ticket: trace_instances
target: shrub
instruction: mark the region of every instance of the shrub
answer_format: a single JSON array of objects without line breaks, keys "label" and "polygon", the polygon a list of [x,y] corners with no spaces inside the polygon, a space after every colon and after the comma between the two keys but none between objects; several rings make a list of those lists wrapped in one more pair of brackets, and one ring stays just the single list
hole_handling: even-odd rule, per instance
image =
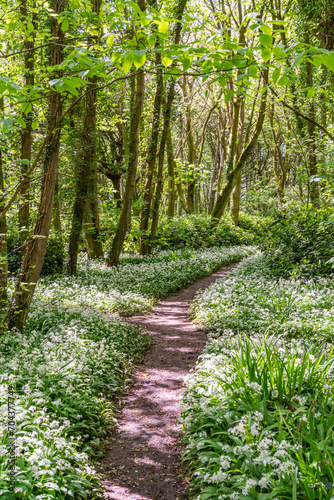
[{"label": "shrub", "polygon": [[59,235],[51,233],[48,239],[47,247],[47,251],[43,265],[41,275],[46,276],[44,275],[61,274],[63,271],[64,266],[65,254],[64,243],[62,239]]},{"label": "shrub", "polygon": [[333,452],[334,448],[334,361],[332,344],[334,323],[333,306],[334,287],[331,279],[319,278],[307,279],[279,279],[272,275],[265,258],[259,254],[245,260],[229,275],[198,294],[192,312],[196,320],[211,330],[209,342],[187,384],[182,420],[187,444],[184,459],[192,472],[191,497],[202,500],[214,499],[249,500],[275,500],[279,498],[298,500],[319,500],[332,499],[334,494]]},{"label": "shrub", "polygon": [[302,209],[292,206],[282,213],[277,213],[274,221],[270,228],[268,238],[263,242],[262,249],[264,250],[273,273],[283,276],[300,275],[310,276],[315,275],[327,275],[332,272],[332,263],[328,261],[334,256],[334,239],[333,235],[334,223],[334,212],[332,208],[314,209],[316,208]]},{"label": "shrub", "polygon": [[[65,256],[64,243],[58,235],[51,233],[48,239],[47,247],[47,251],[43,265],[41,275],[61,274],[63,270]],[[19,233],[9,233],[7,239],[8,269],[10,273],[17,274],[20,268],[21,260],[21,255],[19,245]]]},{"label": "shrub", "polygon": [[154,247],[161,249],[176,248],[205,248],[217,246],[234,246],[254,243],[254,237],[251,233],[233,225],[229,220],[223,220],[216,226],[212,226],[210,218],[206,215],[192,214],[171,219],[167,218],[162,219],[159,225],[154,243]]},{"label": "shrub", "polygon": [[232,340],[227,337],[210,343],[188,385],[184,400],[183,423],[186,429],[187,446],[184,458],[193,472],[192,497],[197,499],[266,500],[277,498],[300,500],[305,499],[315,500],[332,499],[334,492],[333,450],[334,446],[334,387],[332,371],[334,366],[333,350],[328,346],[304,345],[295,341],[287,345],[278,338],[259,337],[251,341],[245,336]]}]

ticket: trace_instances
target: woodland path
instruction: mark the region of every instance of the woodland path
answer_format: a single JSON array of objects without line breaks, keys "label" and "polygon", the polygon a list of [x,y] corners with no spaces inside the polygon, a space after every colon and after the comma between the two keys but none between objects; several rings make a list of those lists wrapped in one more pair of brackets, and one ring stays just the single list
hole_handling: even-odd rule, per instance
[{"label": "woodland path", "polygon": [[157,305],[151,314],[126,319],[145,330],[154,337],[154,344],[134,373],[134,383],[123,396],[118,417],[118,423],[109,436],[109,448],[101,462],[100,470],[107,477],[103,482],[105,499],[120,500],[179,500],[183,497],[187,482],[179,476],[182,472],[181,463],[182,448],[180,441],[181,426],[178,421],[180,414],[180,402],[184,379],[205,347],[207,335],[189,320],[189,307],[197,292],[207,287],[218,279],[226,275],[237,264],[232,264],[207,277],[201,279],[182,291],[172,295]]}]

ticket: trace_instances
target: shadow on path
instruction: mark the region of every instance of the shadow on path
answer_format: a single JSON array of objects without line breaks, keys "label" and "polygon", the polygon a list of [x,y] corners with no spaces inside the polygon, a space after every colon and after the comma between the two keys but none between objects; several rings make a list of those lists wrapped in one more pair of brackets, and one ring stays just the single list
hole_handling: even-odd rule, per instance
[{"label": "shadow on path", "polygon": [[203,350],[206,343],[206,334],[198,329],[189,319],[188,314],[189,307],[197,292],[226,275],[236,265],[234,264],[196,282],[185,290],[171,296],[158,304],[150,315],[132,317],[127,320],[145,330],[154,337],[154,343],[142,364],[138,366],[134,374],[134,384],[123,397],[117,425],[110,434],[109,448],[101,463],[101,471],[107,476],[103,483],[105,489],[104,498],[116,500],[177,500],[183,497],[187,482],[182,476],[181,460],[182,450],[180,439],[181,427],[179,423],[181,392],[185,377]]}]

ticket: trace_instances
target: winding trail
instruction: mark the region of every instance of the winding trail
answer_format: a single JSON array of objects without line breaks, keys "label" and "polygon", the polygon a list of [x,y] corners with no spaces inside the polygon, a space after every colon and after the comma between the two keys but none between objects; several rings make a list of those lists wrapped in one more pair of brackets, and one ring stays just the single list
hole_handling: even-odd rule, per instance
[{"label": "winding trail", "polygon": [[103,483],[105,489],[104,498],[115,500],[179,500],[183,497],[187,481],[182,478],[181,458],[182,450],[180,439],[181,427],[179,423],[181,393],[185,377],[196,362],[206,343],[206,334],[195,326],[189,319],[189,307],[197,292],[226,275],[237,264],[232,264],[207,277],[199,280],[181,292],[172,295],[158,304],[150,315],[132,317],[127,320],[145,330],[154,337],[154,344],[134,373],[134,383],[123,397],[116,427],[112,430],[109,439],[109,448],[101,462],[101,471],[107,476]]}]

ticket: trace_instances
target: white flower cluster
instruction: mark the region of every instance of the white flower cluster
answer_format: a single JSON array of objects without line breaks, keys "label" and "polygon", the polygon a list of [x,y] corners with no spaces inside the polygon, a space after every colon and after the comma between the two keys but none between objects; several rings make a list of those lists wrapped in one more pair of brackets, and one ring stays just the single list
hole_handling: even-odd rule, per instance
[{"label": "white flower cluster", "polygon": [[[334,286],[326,280],[277,282],[268,276],[264,260],[259,256],[247,258],[231,275],[198,296],[194,309],[197,319],[214,328],[196,368],[187,380],[183,398],[182,422],[187,442],[185,457],[192,465],[195,472],[193,483],[195,493],[209,492],[213,499],[235,499],[254,498],[283,490],[286,498],[293,498],[292,484],[297,490],[297,498],[304,498],[307,490],[309,498],[321,499],[333,476],[329,466],[328,474],[320,464],[326,463],[326,452],[315,429],[331,429],[326,446],[334,446],[333,425],[330,420],[334,399],[334,361],[330,343],[314,343],[311,339],[305,340],[304,333],[309,331],[304,323],[313,310],[310,304],[321,296],[322,305],[330,310],[326,295],[330,291],[331,301],[334,297]],[[289,322],[295,311],[302,311],[300,332],[302,337],[292,340],[285,335],[280,326]],[[311,484],[305,472],[309,467],[311,477],[316,466],[323,477],[315,484]],[[328,338],[320,324],[319,338],[312,326],[312,337],[324,340]],[[310,440],[319,438],[319,453],[309,447]],[[253,332],[249,338],[239,331]],[[334,491],[332,486],[328,494],[332,498]],[[272,309],[265,312],[270,302]],[[258,300],[262,301],[262,306],[258,308]],[[313,297],[316,288],[318,297]]]}]

